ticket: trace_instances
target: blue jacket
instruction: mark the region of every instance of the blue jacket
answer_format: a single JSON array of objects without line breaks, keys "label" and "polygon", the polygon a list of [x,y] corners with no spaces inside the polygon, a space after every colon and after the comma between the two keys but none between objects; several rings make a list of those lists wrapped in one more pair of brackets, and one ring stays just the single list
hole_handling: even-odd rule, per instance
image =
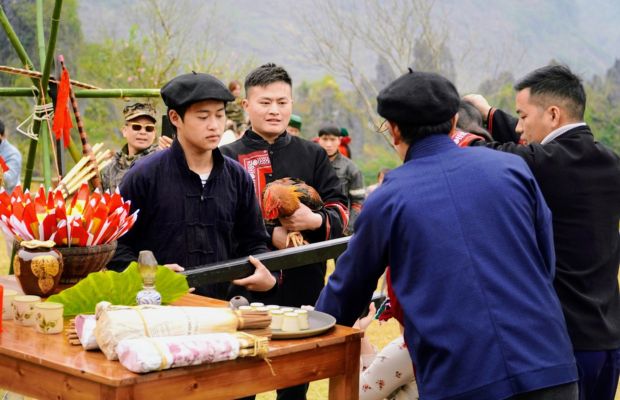
[{"label": "blue jacket", "polygon": [[[186,269],[201,265],[268,251],[267,245],[269,241],[255,195],[252,180],[245,170],[236,162],[222,155],[218,149],[213,150],[214,166],[204,188],[198,175],[189,169],[181,145],[175,140],[170,149],[155,153],[136,162],[121,181],[120,192],[124,199],[131,200],[131,210],[140,209],[137,222],[128,233],[119,240],[116,253],[108,268],[122,271],[130,261],[136,260],[139,250],[152,250],[159,264],[177,263]],[[228,283],[211,287],[197,288],[197,293],[220,298],[226,297]]]},{"label": "blue jacket", "polygon": [[19,182],[21,173],[22,161],[22,156],[18,149],[10,143],[9,143],[7,139],[0,140],[0,155],[4,160],[9,169],[4,174],[4,182],[5,188],[10,195],[15,187]]},{"label": "blue jacket", "polygon": [[529,391],[575,381],[577,376],[570,342],[559,302],[553,287],[554,259],[550,212],[529,169],[519,157],[480,148],[459,149],[446,135],[432,135],[412,145],[402,166],[389,173],[384,182],[368,199],[357,221],[354,234],[347,250],[339,259],[335,270],[318,301],[316,309],[334,315],[340,323],[351,325],[368,303],[377,281],[387,265],[391,267],[393,288],[403,309],[406,341],[415,366],[421,398],[426,400],[445,399],[498,400]]}]

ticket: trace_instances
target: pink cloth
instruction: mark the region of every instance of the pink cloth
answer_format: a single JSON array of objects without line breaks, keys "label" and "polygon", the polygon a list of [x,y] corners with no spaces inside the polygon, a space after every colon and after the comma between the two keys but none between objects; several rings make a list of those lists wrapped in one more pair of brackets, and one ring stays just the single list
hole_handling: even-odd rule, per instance
[{"label": "pink cloth", "polygon": [[120,341],[117,347],[117,353],[121,364],[132,372],[141,373],[184,366],[195,365],[235,359],[239,353],[240,344],[235,336],[227,333],[215,333],[209,334],[163,337],[127,339]]}]

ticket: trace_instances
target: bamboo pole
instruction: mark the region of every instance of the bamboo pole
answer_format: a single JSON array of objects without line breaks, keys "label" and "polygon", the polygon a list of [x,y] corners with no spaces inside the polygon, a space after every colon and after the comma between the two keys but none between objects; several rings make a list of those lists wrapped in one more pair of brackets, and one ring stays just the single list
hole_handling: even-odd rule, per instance
[{"label": "bamboo pole", "polygon": [[[82,146],[82,156],[90,156],[93,162],[93,166],[95,173],[91,181],[92,185],[96,188],[101,189],[101,182],[98,173],[97,164],[95,161],[95,157],[94,152],[91,146],[88,142],[87,134],[79,111],[79,107],[73,88],[69,85],[69,92],[71,105],[73,110]],[[64,57],[60,54],[59,61],[63,69],[65,69]]]},{"label": "bamboo pole", "polygon": [[[160,89],[152,89],[138,88],[136,89],[107,89],[85,90],[75,90],[75,96],[78,98],[120,98],[149,97],[160,97]],[[39,89],[32,87],[0,87],[0,97],[29,97],[34,95],[38,95]]]},{"label": "bamboo pole", "polygon": [[[0,64],[0,72],[5,72],[11,74],[25,76],[33,78],[41,78],[42,73],[38,71],[33,71],[25,69],[6,66]],[[99,89],[98,87],[88,84],[73,79],[69,79],[72,86],[80,87],[86,89]],[[51,77],[50,77],[48,82],[59,83],[58,81]]]},{"label": "bamboo pole", "polygon": [[[62,5],[62,0],[56,0],[53,11],[50,34],[48,44],[47,51],[43,65],[42,75],[38,86],[42,91],[46,92],[47,90],[53,56],[55,48]],[[36,140],[31,140],[26,167],[24,181],[24,187],[29,189],[31,181],[36,154],[37,142]],[[35,120],[33,124],[33,131],[37,137],[40,133],[41,121]],[[39,93],[39,104],[41,105],[45,104],[46,93]]]},{"label": "bamboo pole", "polygon": [[[5,31],[10,42],[16,51],[18,56],[22,62],[26,69],[33,70],[35,69],[33,64],[16,34],[11,25],[2,6],[0,4],[0,23]],[[38,78],[31,77],[33,84],[37,87],[39,82]]]},{"label": "bamboo pole", "polygon": [[29,88],[23,87],[0,87],[0,97],[29,97],[38,96],[39,90],[34,87]]},{"label": "bamboo pole", "polygon": [[[41,142],[42,152],[42,165],[44,184],[46,188],[51,188],[50,152],[50,141],[48,129],[48,124],[42,124],[39,137]],[[45,42],[43,24],[43,0],[36,0],[36,11],[37,35],[39,55],[39,59],[41,63],[45,56]]]},{"label": "bamboo pole", "polygon": [[160,89],[99,89],[97,90],[76,90],[75,94],[77,98],[115,98],[138,97],[160,97]]}]

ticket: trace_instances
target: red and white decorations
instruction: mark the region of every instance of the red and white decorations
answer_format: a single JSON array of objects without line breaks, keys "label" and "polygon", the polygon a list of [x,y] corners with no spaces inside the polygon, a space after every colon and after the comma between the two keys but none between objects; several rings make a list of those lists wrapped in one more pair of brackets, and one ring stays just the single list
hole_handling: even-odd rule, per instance
[{"label": "red and white decorations", "polygon": [[87,184],[83,184],[68,204],[65,200],[60,189],[54,189],[46,193],[42,185],[34,195],[28,191],[23,192],[21,186],[17,185],[10,196],[4,189],[0,189],[0,227],[4,232],[20,241],[25,240],[53,240],[57,246],[92,246],[109,243],[117,239],[128,231],[136,221],[138,212],[130,213],[130,201],[124,201],[117,190],[113,193],[101,193],[98,189],[91,193]]}]

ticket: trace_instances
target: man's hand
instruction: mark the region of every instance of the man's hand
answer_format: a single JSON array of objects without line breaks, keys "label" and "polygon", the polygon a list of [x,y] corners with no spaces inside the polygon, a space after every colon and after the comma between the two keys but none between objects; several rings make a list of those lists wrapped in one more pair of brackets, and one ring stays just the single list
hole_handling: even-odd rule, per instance
[{"label": "man's hand", "polygon": [[468,102],[478,109],[482,116],[483,121],[486,122],[491,107],[486,99],[482,95],[478,94],[469,94],[465,96],[464,95],[463,100]]},{"label": "man's hand", "polygon": [[253,274],[245,278],[234,280],[231,282],[236,285],[243,286],[252,291],[262,291],[262,292],[270,290],[276,283],[276,279],[266,267],[258,260],[252,256],[249,256],[249,261],[254,265],[255,269]]},{"label": "man's hand", "polygon": [[315,213],[308,207],[302,203],[300,203],[300,207],[289,217],[279,219],[281,224],[287,231],[291,232],[309,230],[315,230],[321,227],[323,220],[320,214]]},{"label": "man's hand", "polygon": [[168,148],[171,147],[173,140],[172,138],[165,136],[160,136],[158,140],[158,148],[159,150],[163,150]]},{"label": "man's hand", "polygon": [[177,264],[165,264],[164,267],[168,268],[174,272],[183,272],[184,270],[184,268]]},{"label": "man's hand", "polygon": [[[174,272],[183,272],[185,269],[179,265],[175,263],[176,264],[166,264],[163,266],[173,271]],[[193,286],[191,289],[190,287],[188,292],[191,293],[195,291],[195,289]]]},{"label": "man's hand", "polygon": [[287,247],[286,245],[288,232],[286,229],[281,226],[278,226],[274,228],[272,235],[272,243],[275,248],[279,249],[283,249]]}]

